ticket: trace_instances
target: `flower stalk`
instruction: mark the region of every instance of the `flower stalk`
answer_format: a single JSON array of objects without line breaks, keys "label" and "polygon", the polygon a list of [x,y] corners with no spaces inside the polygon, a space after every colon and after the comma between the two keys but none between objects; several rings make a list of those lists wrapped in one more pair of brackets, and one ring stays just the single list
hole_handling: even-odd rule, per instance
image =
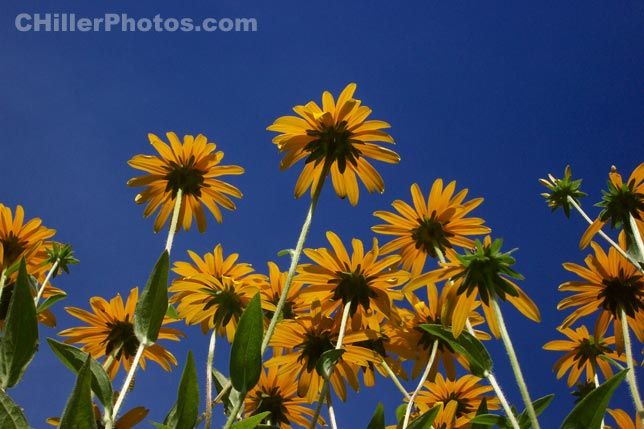
[{"label": "flower stalk", "polygon": [[183,196],[182,189],[178,189],[176,194],[174,207],[168,234],[166,242],[165,250],[170,254],[173,245],[174,237],[176,233],[179,215]]},{"label": "flower stalk", "polygon": [[37,307],[40,300],[41,299],[44,292],[46,285],[50,282],[51,278],[58,268],[58,267],[60,263],[60,259],[56,259],[56,260],[48,272],[46,276],[37,293],[37,295],[34,300],[35,306]]},{"label": "flower stalk", "polygon": [[213,381],[212,368],[213,364],[217,331],[213,328],[210,338],[207,358],[206,373],[206,392],[205,415],[205,420],[204,429],[209,429],[211,426],[212,410],[212,387]]},{"label": "flower stalk", "polygon": [[516,379],[533,429],[538,429],[540,428],[536,413],[533,406],[516,354],[505,324],[500,307],[494,295],[490,296],[490,302],[499,327],[501,337],[507,352]]},{"label": "flower stalk", "polygon": [[624,341],[624,346],[626,354],[626,360],[628,371],[626,376],[633,401],[637,414],[637,418],[644,421],[644,408],[637,384],[637,379],[635,371],[635,366],[633,356],[631,339],[625,311],[622,308],[621,313],[621,324]]},{"label": "flower stalk", "polygon": [[640,234],[638,226],[636,221],[632,214],[629,213],[629,222],[631,231],[638,250],[638,258],[640,262],[644,262],[644,243]]},{"label": "flower stalk", "polygon": [[434,340],[428,362],[423,373],[419,382],[416,388],[411,395],[408,403],[406,409],[402,427],[404,429],[408,427],[410,420],[412,410],[415,399],[419,393],[421,391],[425,381],[429,375],[434,362],[438,347],[439,342],[438,340]]},{"label": "flower stalk", "polygon": [[129,387],[135,374],[137,368],[143,353],[145,349],[145,345],[141,342],[138,347],[129,371],[124,381],[118,397],[113,409],[112,414],[112,421],[116,420],[120,408],[123,402]]},{"label": "flower stalk", "polygon": [[492,373],[488,373],[487,378],[494,390],[501,404],[503,409],[513,428],[514,429],[520,429],[518,422],[502,390],[495,377]]},{"label": "flower stalk", "polygon": [[409,394],[391,368],[387,363],[384,358],[380,361],[383,368],[387,373],[389,377],[401,393],[405,399],[409,400],[410,396]]}]

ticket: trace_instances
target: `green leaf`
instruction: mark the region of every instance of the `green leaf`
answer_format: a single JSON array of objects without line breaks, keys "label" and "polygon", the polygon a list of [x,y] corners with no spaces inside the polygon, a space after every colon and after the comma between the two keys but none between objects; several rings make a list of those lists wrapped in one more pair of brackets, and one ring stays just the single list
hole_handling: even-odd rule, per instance
[{"label": "green leaf", "polygon": [[[549,394],[532,402],[536,415],[539,416],[547,408],[554,398],[555,394]],[[531,424],[529,416],[526,409],[517,418],[519,425],[522,429],[527,429],[531,428]],[[508,421],[509,428],[510,426]]]},{"label": "green leaf", "polygon": [[13,291],[5,321],[2,338],[0,344],[0,383],[3,390],[18,383],[32,359],[38,347],[38,331],[36,310],[33,298],[30,291],[29,277],[26,270],[24,258],[20,261],[19,273]]},{"label": "green leaf", "polygon": [[263,412],[252,416],[238,422],[232,425],[232,429],[253,429],[257,427],[263,420],[271,414],[268,410],[267,412]]},{"label": "green leaf", "polygon": [[344,354],[345,350],[341,349],[331,349],[323,353],[319,358],[316,364],[316,369],[319,375],[327,379],[330,377],[336,364],[343,354]]},{"label": "green leaf", "polygon": [[258,292],[251,300],[240,318],[231,349],[230,366],[230,375],[232,384],[234,388],[241,392],[246,392],[253,388],[259,380],[262,369],[261,354],[261,346],[263,334],[263,315],[261,307],[260,296]]},{"label": "green leaf", "polygon": [[[91,388],[96,395],[98,399],[108,411],[112,410],[113,393],[111,381],[103,367],[95,359],[90,359],[90,370],[92,375]],[[89,354],[73,346],[59,342],[48,337],[47,341],[51,349],[62,363],[77,375],[80,371]]]},{"label": "green leaf", "polygon": [[80,428],[87,429],[96,429],[97,427],[93,407],[91,395],[91,371],[90,367],[91,361],[89,355],[78,373],[76,384],[67,402],[60,421],[59,429],[76,429]]},{"label": "green leaf", "polygon": [[171,427],[165,424],[156,422],[151,422],[152,425],[157,429],[172,429]]},{"label": "green leaf", "polygon": [[149,278],[143,291],[140,296],[134,312],[134,328],[135,334],[139,342],[147,346],[152,344],[157,340],[158,334],[167,310],[168,304],[168,294],[167,290],[169,265],[169,256],[167,251],[164,251],[158,260]]},{"label": "green leaf", "polygon": [[407,429],[431,429],[432,425],[438,414],[442,408],[442,404],[440,404],[435,406],[413,421],[407,426]]},{"label": "green leaf", "polygon": [[181,429],[194,428],[197,422],[199,410],[199,386],[197,378],[197,373],[192,352],[189,350],[186,362],[181,378],[177,394],[177,400],[175,405],[164,422],[165,425],[174,429]]},{"label": "green leaf", "polygon": [[[487,399],[484,397],[481,402],[477,410],[476,415],[476,416],[486,414],[488,413],[487,403]],[[473,424],[472,425],[471,429],[483,429],[487,426],[485,425]]]},{"label": "green leaf", "polygon": [[[240,395],[238,391],[231,387],[230,386],[227,393],[222,396],[221,401],[224,406],[224,413],[228,416],[236,406],[240,400]],[[224,375],[215,368],[212,368],[213,377],[213,381],[218,394],[231,382]]]},{"label": "green leaf", "polygon": [[497,426],[504,429],[507,425],[507,417],[494,414],[479,414],[472,419],[470,423],[474,426],[474,425],[489,426]]},{"label": "green leaf", "polygon": [[466,358],[469,364],[470,370],[473,375],[480,377],[486,377],[491,370],[493,366],[491,358],[489,354],[481,342],[468,332],[465,331],[460,334],[458,338],[454,338],[452,332],[440,325],[421,325],[422,329],[446,342],[459,354]]},{"label": "green leaf", "polygon": [[280,250],[277,254],[278,257],[282,257],[284,256],[291,255],[291,257],[294,253],[294,250],[292,249],[282,249],[284,250]]},{"label": "green leaf", "polygon": [[583,398],[573,409],[564,420],[560,429],[599,429],[604,415],[610,399],[614,391],[624,379],[628,370],[623,370],[606,381]]},{"label": "green leaf", "polygon": [[24,414],[19,406],[13,402],[13,400],[4,392],[0,390],[0,428],[7,429],[29,429],[29,425]]},{"label": "green leaf", "polygon": [[175,307],[171,305],[168,305],[166,312],[166,317],[168,317],[173,319],[177,319],[177,320],[181,318],[177,311]]},{"label": "green leaf", "polygon": [[396,419],[397,423],[402,423],[406,412],[407,404],[403,403],[397,407],[395,411]]},{"label": "green leaf", "polygon": [[382,403],[378,403],[375,411],[366,429],[385,429],[384,407],[383,407]]},{"label": "green leaf", "polygon": [[37,313],[40,313],[44,311],[50,307],[57,302],[66,298],[67,294],[63,292],[49,297],[44,301],[38,305],[37,309]]}]

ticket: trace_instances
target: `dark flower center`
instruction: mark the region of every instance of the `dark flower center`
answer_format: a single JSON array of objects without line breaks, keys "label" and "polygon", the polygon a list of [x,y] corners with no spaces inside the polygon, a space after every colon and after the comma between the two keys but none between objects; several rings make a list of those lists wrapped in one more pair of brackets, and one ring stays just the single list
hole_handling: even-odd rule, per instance
[{"label": "dark flower center", "polygon": [[[419,326],[418,326],[413,329],[421,334],[420,338],[418,341],[418,346],[424,350],[428,350],[432,348],[435,341],[438,341],[438,345],[437,350],[444,352],[454,353],[454,351],[449,345],[449,344],[440,338],[431,334],[427,331],[423,329]],[[433,319],[428,316],[422,324],[432,324],[441,325],[440,317]]]},{"label": "dark flower center", "polygon": [[599,294],[597,298],[602,299],[602,307],[606,310],[612,313],[614,317],[619,318],[622,309],[629,317],[634,317],[637,312],[644,309],[644,281],[640,275],[634,275],[627,277],[622,271],[619,276],[611,279],[604,279],[602,283],[605,286]]},{"label": "dark flower center", "polygon": [[217,306],[213,315],[213,323],[216,328],[226,326],[233,317],[240,317],[243,311],[243,307],[241,299],[232,286],[228,286],[224,291],[219,290],[215,291],[211,289],[206,290],[213,296],[204,304],[203,310],[207,310],[212,307]]},{"label": "dark flower center", "polygon": [[287,417],[288,410],[284,404],[284,399],[281,395],[278,387],[272,387],[269,392],[257,392],[258,401],[258,405],[256,409],[253,413],[253,415],[259,414],[263,412],[270,412],[270,415],[265,419],[264,423],[270,423],[275,426],[281,426],[281,422],[286,425],[290,423]]},{"label": "dark flower center", "polygon": [[454,235],[446,231],[445,230],[445,226],[450,222],[441,223],[436,217],[436,212],[432,212],[431,218],[418,219],[419,226],[412,230],[412,239],[416,242],[415,247],[422,250],[435,259],[437,256],[436,246],[443,252],[447,248],[451,248],[451,245],[448,239]]},{"label": "dark flower center", "polygon": [[[289,300],[285,301],[281,316],[281,320],[288,320],[295,319],[295,311],[294,309],[295,303]],[[271,319],[275,312],[267,310],[264,312],[267,318],[267,319]],[[278,301],[280,296],[273,298],[272,303],[277,306]]]},{"label": "dark flower center", "polygon": [[578,360],[578,365],[583,365],[587,360],[595,361],[597,357],[606,354],[610,352],[609,348],[601,343],[602,342],[596,343],[594,339],[584,338],[580,343],[578,347],[574,358]]},{"label": "dark flower center", "polygon": [[166,192],[171,191],[174,198],[180,188],[185,195],[193,195],[197,197],[201,197],[201,189],[204,185],[204,172],[196,168],[195,163],[196,165],[195,157],[192,155],[186,164],[180,165],[173,161],[169,161],[170,167],[165,167],[168,171],[165,177],[167,181]]},{"label": "dark flower center", "polygon": [[4,254],[4,261],[0,261],[4,263],[5,265],[9,265],[16,261],[20,256],[25,251],[27,243],[26,241],[22,241],[16,236],[11,232],[8,236],[0,240],[1,245],[2,243]]},{"label": "dark flower center", "polygon": [[640,220],[640,214],[644,209],[644,194],[638,193],[628,185],[624,184],[620,187],[616,187],[609,181],[609,192],[604,191],[603,200],[597,205],[603,208],[600,217],[602,221],[607,221],[610,219],[612,227],[620,225],[629,225],[629,214]]},{"label": "dark flower center", "polygon": [[336,300],[342,299],[343,305],[351,301],[350,316],[356,313],[359,304],[367,311],[370,307],[370,299],[378,297],[376,293],[370,286],[371,279],[366,277],[360,272],[361,269],[359,265],[355,272],[340,272],[336,273],[338,277],[330,281],[337,284],[334,291],[333,299]]},{"label": "dark flower center", "polygon": [[307,135],[317,137],[305,146],[304,150],[310,153],[305,162],[308,163],[313,161],[317,164],[324,160],[330,164],[334,161],[338,162],[339,172],[344,173],[348,161],[355,166],[357,165],[357,160],[362,153],[355,147],[353,143],[362,143],[359,141],[351,139],[352,133],[348,130],[346,121],[343,121],[330,127],[322,125],[319,130],[307,130]]},{"label": "dark flower center", "polygon": [[298,347],[302,349],[299,357],[298,358],[298,362],[306,361],[306,367],[309,372],[314,370],[321,355],[326,351],[334,349],[331,332],[327,331],[319,333],[308,332],[304,340]]},{"label": "dark flower center", "polygon": [[118,360],[122,357],[127,359],[134,356],[139,346],[139,342],[134,332],[133,325],[129,320],[129,315],[126,315],[126,319],[123,321],[119,321],[108,323],[107,326],[110,330],[109,334],[102,344],[106,344],[105,349],[105,353],[109,356],[114,352],[114,358]]}]

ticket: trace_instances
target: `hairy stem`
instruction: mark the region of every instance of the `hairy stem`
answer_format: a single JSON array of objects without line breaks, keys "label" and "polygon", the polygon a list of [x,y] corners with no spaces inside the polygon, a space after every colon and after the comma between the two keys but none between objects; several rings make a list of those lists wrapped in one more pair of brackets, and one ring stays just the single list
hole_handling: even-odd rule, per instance
[{"label": "hairy stem", "polygon": [[[597,388],[600,386],[599,378],[597,372],[597,368],[595,368],[595,374],[593,380],[596,389]],[[602,416],[601,426],[599,427],[604,428],[605,424],[605,421],[603,417]]]},{"label": "hairy stem", "polygon": [[[600,229],[597,233],[603,238],[613,247],[625,258],[635,266],[639,271],[644,272],[644,270],[636,260],[630,255],[621,248],[621,246],[612,239],[605,233]],[[588,224],[592,224],[594,222],[577,203],[572,197],[568,196],[568,201],[580,214]]]},{"label": "hairy stem", "polygon": [[182,189],[178,189],[175,199],[175,204],[173,210],[171,221],[169,229],[166,243],[165,250],[170,254],[173,245],[174,237],[176,233],[179,215],[183,196]]},{"label": "hairy stem", "polygon": [[634,359],[633,359],[631,339],[627,320],[627,316],[623,308],[621,311],[621,325],[626,355],[626,361],[628,370],[627,375],[627,379],[634,405],[638,414],[637,418],[644,421],[644,407],[642,404],[642,400],[640,396],[637,384],[637,379],[635,371]]},{"label": "hairy stem", "polygon": [[60,262],[60,259],[56,259],[56,260],[48,272],[43,282],[38,291],[37,295],[34,300],[35,304],[36,308],[37,307],[39,302],[42,297],[43,294],[46,286],[57,269]]},{"label": "hairy stem", "polygon": [[205,420],[204,429],[210,429],[211,425],[212,409],[212,383],[213,379],[212,370],[215,348],[217,331],[213,328],[210,338],[207,358],[206,373],[206,392],[205,415]]},{"label": "hairy stem", "polygon": [[234,423],[237,419],[240,412],[244,403],[244,402],[243,398],[239,398],[241,399],[236,403],[227,420],[224,426],[224,429],[230,429]]},{"label": "hairy stem", "polygon": [[538,429],[540,428],[536,413],[533,406],[516,354],[505,324],[504,321],[501,310],[493,294],[490,298],[490,303],[497,321],[502,340],[506,349],[516,379],[533,429]]},{"label": "hairy stem", "polygon": [[640,235],[636,220],[630,213],[629,215],[629,220],[630,228],[634,238],[638,252],[637,258],[640,262],[644,262],[644,243],[642,240],[642,236]]},{"label": "hairy stem", "polygon": [[136,353],[132,362],[130,368],[120,391],[112,412],[112,419],[113,421],[117,418],[118,412],[122,404],[135,373],[143,353],[145,349],[145,345],[142,343],[140,343],[137,349]]},{"label": "hairy stem", "polygon": [[413,411],[413,405],[416,397],[421,390],[429,374],[434,363],[435,357],[437,352],[439,341],[435,340],[432,346],[431,352],[427,364],[419,382],[416,388],[410,396],[409,401],[407,405],[402,427],[404,429],[409,425],[412,409]]},{"label": "hairy stem", "polygon": [[520,429],[518,422],[502,390],[495,377],[492,373],[488,373],[487,378],[494,390],[505,412],[507,417],[510,421],[512,425],[513,429]]},{"label": "hairy stem", "polygon": [[327,405],[328,409],[330,424],[331,429],[336,429],[338,428],[335,414],[333,406],[331,394],[329,389],[327,389],[326,400]]},{"label": "hairy stem", "polygon": [[401,392],[405,399],[409,400],[410,396],[396,375],[391,368],[386,362],[384,358],[381,361],[381,365],[387,373],[389,377],[396,386],[400,392]]}]

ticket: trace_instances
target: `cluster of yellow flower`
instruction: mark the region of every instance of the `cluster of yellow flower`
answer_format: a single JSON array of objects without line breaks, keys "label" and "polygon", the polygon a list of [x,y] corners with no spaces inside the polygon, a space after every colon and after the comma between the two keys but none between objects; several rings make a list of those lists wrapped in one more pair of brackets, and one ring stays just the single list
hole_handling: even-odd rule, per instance
[{"label": "cluster of yellow flower", "polygon": [[[537,417],[542,408],[531,401],[499,305],[506,300],[530,320],[541,321],[538,307],[515,282],[523,277],[511,268],[515,258],[501,250],[502,240],[493,240],[484,220],[470,215],[484,199],[467,199],[468,190],[437,178],[425,194],[418,184],[411,185],[411,201],[392,201],[393,211],[375,211],[380,223],[371,230],[389,239],[382,247],[375,237],[369,249],[359,239],[345,240],[327,231],[328,248],[305,248],[305,242],[322,188],[329,177],[337,195],[356,205],[359,199],[358,178],[369,192],[384,192],[384,181],[368,159],[398,164],[400,157],[381,143],[394,144],[386,122],[367,119],[372,111],[353,96],[357,85],[349,84],[336,99],[328,92],[323,93],[321,106],[312,101],[292,108],[298,116],[281,116],[267,129],[279,134],[272,140],[284,157],[280,165],[284,170],[304,159],[304,167],[295,186],[296,198],[311,190],[311,204],[295,248],[284,252],[291,257],[291,268],[283,273],[275,262],[268,262],[267,276],[257,272],[234,253],[226,255],[220,243],[203,256],[189,251],[189,261],[175,261],[173,270],[176,275],[169,288],[171,308],[163,320],[157,339],[179,341],[185,334],[169,325],[181,320],[210,334],[204,413],[205,427],[210,428],[212,407],[223,399],[230,385],[222,386],[219,397],[212,399],[213,356],[217,334],[232,342],[245,309],[256,294],[260,294],[265,330],[262,351],[269,350],[259,381],[228,411],[227,428],[240,418],[270,412],[259,422],[273,427],[336,425],[330,389],[343,401],[347,398],[347,384],[354,390],[375,384],[376,373],[390,379],[400,391],[402,406],[396,427],[468,428],[490,416],[487,411],[503,408],[507,428],[539,428]],[[567,352],[555,365],[558,379],[569,370],[568,385],[581,380],[599,387],[598,370],[608,379],[617,360],[629,364],[637,411],[642,412],[636,387],[628,325],[641,343],[644,339],[644,281],[642,275],[642,215],[644,207],[644,163],[625,184],[614,170],[609,177],[613,186],[604,198],[603,211],[581,240],[595,251],[585,259],[587,267],[567,263],[563,266],[583,279],[564,283],[559,289],[576,293],[560,302],[559,309],[578,308],[562,322],[561,333],[570,339],[549,342],[544,348]],[[223,153],[203,135],[180,137],[169,131],[166,142],[152,133],[148,139],[159,155],[136,155],[128,164],[146,173],[127,182],[132,187],[144,187],[134,201],[146,204],[145,217],[156,213],[155,232],[169,224],[168,253],[177,227],[188,231],[194,219],[200,232],[206,229],[205,207],[221,224],[223,208],[233,211],[241,192],[220,178],[244,173],[240,166],[222,165]],[[77,344],[102,364],[111,379],[116,379],[121,363],[129,376],[149,359],[169,371],[178,360],[161,344],[142,345],[135,333],[134,320],[139,294],[135,287],[126,299],[93,297],[90,311],[69,307],[66,311],[86,324],[60,331],[67,344]],[[22,258],[41,289],[33,288],[36,300],[62,296],[63,292],[51,285],[50,278],[75,260],[51,240],[54,234],[37,219],[24,223],[24,210],[0,207],[0,320],[4,317],[16,271],[9,268]],[[485,330],[504,342],[527,409],[522,415],[511,409],[490,369],[473,360],[467,345],[492,338]],[[563,179],[542,180],[549,190],[545,196],[553,210],[560,206],[569,214],[571,206],[581,211],[579,181],[572,180],[568,169]],[[625,230],[607,253],[590,239],[608,222]],[[114,428],[129,429],[145,417],[148,411],[138,406],[116,421]],[[578,319],[598,313],[593,335],[585,326],[570,328]],[[609,411],[621,427],[636,427],[623,410]],[[52,326],[56,322],[48,306],[38,313],[41,321]],[[433,420],[426,426],[413,425],[431,410]],[[400,381],[417,379],[417,387],[409,392]],[[328,406],[328,420],[319,416],[323,403]],[[614,336],[606,337],[611,320],[614,324]],[[97,422],[104,421],[96,407]],[[309,261],[300,264],[302,253]]]}]

